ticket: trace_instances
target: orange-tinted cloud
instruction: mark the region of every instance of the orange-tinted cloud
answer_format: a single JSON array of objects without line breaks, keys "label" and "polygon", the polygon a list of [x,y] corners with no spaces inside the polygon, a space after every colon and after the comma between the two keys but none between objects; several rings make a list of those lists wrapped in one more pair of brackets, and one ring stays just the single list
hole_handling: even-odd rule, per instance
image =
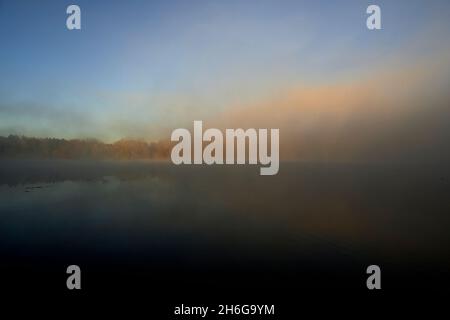
[{"label": "orange-tinted cloud", "polygon": [[[280,90],[270,98],[251,105],[239,105],[229,109],[207,125],[225,128],[233,127],[254,128],[280,128],[281,158],[321,161],[377,161],[383,159],[399,161],[409,161],[429,156],[435,160],[437,155],[442,154],[445,140],[450,130],[443,119],[448,119],[450,113],[448,88],[450,63],[445,55],[437,55],[438,59],[424,60],[396,65],[392,64],[372,74],[328,84],[314,85],[301,84]],[[430,149],[434,154],[429,154]]]}]

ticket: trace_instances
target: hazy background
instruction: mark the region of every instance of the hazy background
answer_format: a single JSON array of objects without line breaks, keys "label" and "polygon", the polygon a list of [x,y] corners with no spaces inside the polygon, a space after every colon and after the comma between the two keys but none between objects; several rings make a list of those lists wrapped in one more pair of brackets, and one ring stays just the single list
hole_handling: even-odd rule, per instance
[{"label": "hazy background", "polygon": [[[291,306],[298,309],[298,292],[318,288],[320,303],[325,292],[347,288],[366,290],[367,265],[381,265],[384,292],[397,287],[415,295],[420,287],[425,295],[450,288],[450,176],[449,127],[450,105],[450,1],[375,1],[382,9],[382,31],[369,31],[366,27],[368,1],[76,1],[82,12],[82,31],[67,31],[66,24],[68,1],[0,1],[0,270],[4,291],[66,292],[66,266],[76,263],[82,267],[82,294],[102,292],[129,297],[138,293],[149,302],[161,300],[184,303],[198,294],[198,301],[256,301],[266,303],[289,298],[297,300]],[[203,120],[204,128],[280,128],[280,163],[278,175],[260,177],[259,166],[176,166],[167,161],[144,161],[140,159],[168,159],[170,131],[180,127],[192,128],[193,120]]]},{"label": "hazy background", "polygon": [[259,127],[280,128],[282,158],[327,161],[393,161],[448,161],[449,154],[446,142],[450,136],[447,120],[449,116],[450,54],[449,46],[450,8],[448,1],[376,1],[382,12],[382,30],[370,31],[366,27],[368,1],[78,1],[82,14],[82,31],[68,31],[65,24],[68,1],[0,1],[0,135],[14,134],[39,137],[76,138],[96,138],[106,142],[113,142],[122,138],[143,139],[149,141],[168,139],[172,130],[179,127],[192,127],[192,120],[203,120],[205,127]]}]

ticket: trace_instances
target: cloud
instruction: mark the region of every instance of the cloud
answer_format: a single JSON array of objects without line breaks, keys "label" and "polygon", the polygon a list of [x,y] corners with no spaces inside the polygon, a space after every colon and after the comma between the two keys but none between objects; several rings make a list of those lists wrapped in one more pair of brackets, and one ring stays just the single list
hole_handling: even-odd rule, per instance
[{"label": "cloud", "polygon": [[226,111],[216,120],[211,122],[211,126],[232,127],[280,128],[280,156],[285,159],[295,159],[317,161],[442,161],[450,158],[446,146],[450,133],[450,128],[444,119],[448,119],[450,115],[450,96],[448,92],[450,63],[445,50],[441,54],[428,55],[425,59],[412,59],[398,63],[392,63],[377,71],[346,80],[319,85],[300,84],[282,89],[272,97],[251,105],[238,105]]}]

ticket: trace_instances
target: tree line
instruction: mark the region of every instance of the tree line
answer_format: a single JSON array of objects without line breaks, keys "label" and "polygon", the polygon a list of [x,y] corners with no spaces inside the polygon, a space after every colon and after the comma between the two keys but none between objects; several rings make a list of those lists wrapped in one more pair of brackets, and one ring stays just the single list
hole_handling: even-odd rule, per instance
[{"label": "tree line", "polygon": [[69,159],[169,159],[171,146],[170,141],[160,141],[148,143],[140,140],[135,140],[123,139],[113,143],[105,143],[95,139],[73,139],[43,138],[29,137],[14,135],[10,135],[6,137],[0,136],[0,157],[5,158],[46,158]]}]

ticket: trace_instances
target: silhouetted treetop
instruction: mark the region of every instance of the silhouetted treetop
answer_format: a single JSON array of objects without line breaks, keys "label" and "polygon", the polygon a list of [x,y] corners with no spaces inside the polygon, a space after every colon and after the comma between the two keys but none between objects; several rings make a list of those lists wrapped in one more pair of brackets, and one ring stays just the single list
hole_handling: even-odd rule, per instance
[{"label": "silhouetted treetop", "polygon": [[71,140],[52,138],[39,138],[14,135],[10,135],[7,137],[0,136],[0,157],[5,158],[49,158],[72,159],[167,159],[170,155],[170,141],[161,141],[149,143],[144,141],[123,139],[111,144],[105,143],[95,139],[71,139]]}]

